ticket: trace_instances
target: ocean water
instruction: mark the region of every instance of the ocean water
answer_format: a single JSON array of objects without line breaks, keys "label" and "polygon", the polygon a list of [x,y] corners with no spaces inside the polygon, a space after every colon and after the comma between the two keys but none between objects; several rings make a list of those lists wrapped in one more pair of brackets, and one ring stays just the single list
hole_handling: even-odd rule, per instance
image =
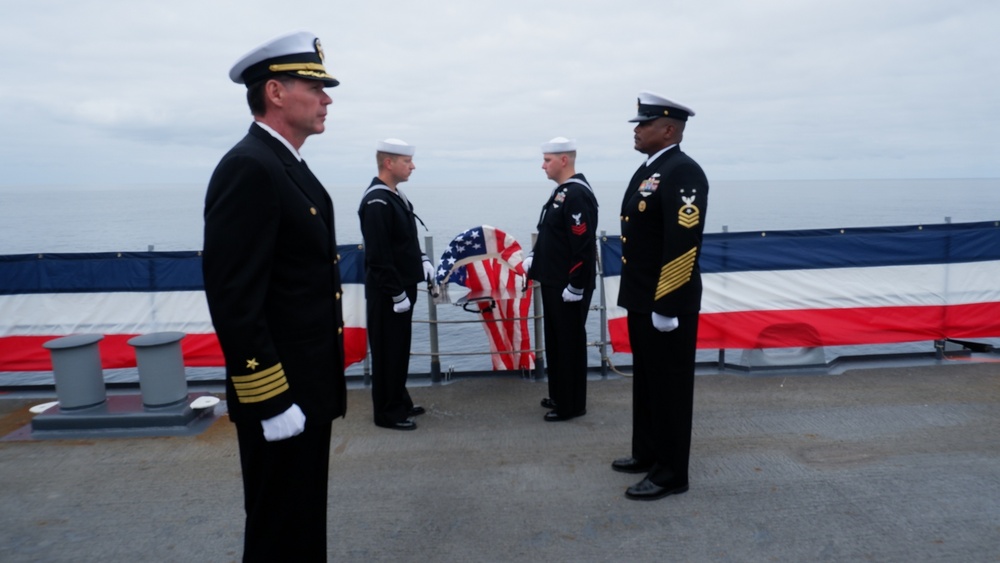
[{"label": "ocean water", "polygon": [[[920,179],[916,180],[720,181],[711,184],[705,232],[807,229],[922,224],[1000,220],[1000,179]],[[67,186],[0,186],[0,254],[125,251],[201,249],[204,185],[111,185],[99,187]],[[503,229],[528,247],[542,206],[554,185],[546,180],[534,183],[463,186],[433,186],[413,182],[401,186],[428,229],[419,228],[421,236],[431,235],[441,252],[452,237],[470,227],[485,223]],[[362,241],[356,213],[359,200],[368,180],[355,186],[328,187],[335,204],[338,240],[342,244]],[[593,185],[600,204],[600,229],[612,234],[619,233],[618,214],[625,182],[594,181]]]},{"label": "ocean water", "polygon": [[[718,181],[711,184],[705,232],[759,231],[970,222],[1000,219],[1000,179],[983,179]],[[204,185],[35,186],[0,186],[0,254],[197,250],[202,246],[202,213]],[[554,184],[543,179],[532,183],[455,186],[426,185],[416,181],[401,186],[428,229],[419,228],[421,236],[433,237],[433,257],[436,261],[454,236],[475,225],[490,224],[512,234],[526,250],[530,246],[538,215]],[[467,323],[477,316],[450,304],[438,306],[439,319],[457,323],[442,326],[440,338],[442,350],[466,353],[486,350],[486,338],[479,327]],[[367,184],[368,178],[354,186],[328,187],[334,201],[339,244],[361,243],[356,206]],[[619,234],[618,214],[626,180],[592,182],[600,204],[600,229],[610,234]],[[442,358],[442,370],[489,370],[489,356],[456,356]],[[417,323],[412,350],[417,354],[429,352],[427,324]],[[411,373],[429,372],[429,357],[416,355],[411,362]],[[588,322],[589,341],[600,339],[598,312],[593,311]],[[897,351],[933,351],[929,342],[893,347]],[[871,347],[842,347],[827,354],[864,354]],[[420,297],[414,317],[427,319],[426,300]],[[613,364],[630,364],[628,355],[611,354]],[[712,361],[715,351],[699,352],[699,360]],[[591,366],[601,363],[597,349],[591,349]],[[352,366],[352,372],[358,373],[364,367]]]}]

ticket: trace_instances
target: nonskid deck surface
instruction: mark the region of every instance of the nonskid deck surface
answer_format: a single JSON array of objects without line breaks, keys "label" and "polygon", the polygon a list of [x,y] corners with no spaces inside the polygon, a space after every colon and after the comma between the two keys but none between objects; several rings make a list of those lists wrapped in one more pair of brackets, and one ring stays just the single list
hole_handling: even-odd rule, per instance
[{"label": "nonskid deck surface", "polygon": [[[398,432],[373,426],[369,390],[351,389],[347,418],[334,422],[329,497],[329,560],[334,561],[943,561],[993,561],[1000,557],[1000,364],[947,361],[937,365],[854,370],[835,375],[788,373],[756,377],[733,373],[697,376],[689,492],[653,502],[632,502],[623,497],[624,489],[642,477],[611,472],[610,460],[629,453],[631,430],[631,380],[615,376],[589,382],[587,415],[567,422],[546,423],[538,400],[547,395],[545,382],[507,377],[486,377],[413,387],[410,394],[427,409],[416,432]],[[175,437],[0,441],[0,547],[3,561],[238,561],[242,553],[242,499],[238,457],[233,426],[223,416],[198,435]],[[32,420],[28,407],[52,398],[0,395],[0,436],[9,436]]]}]

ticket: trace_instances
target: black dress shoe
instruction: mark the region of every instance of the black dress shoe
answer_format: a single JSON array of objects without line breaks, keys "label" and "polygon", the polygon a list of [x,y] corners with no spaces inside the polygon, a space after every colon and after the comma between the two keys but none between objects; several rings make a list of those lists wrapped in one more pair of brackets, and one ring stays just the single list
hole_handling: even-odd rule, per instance
[{"label": "black dress shoe", "polygon": [[642,462],[631,457],[627,457],[614,460],[611,465],[612,469],[619,472],[628,473],[647,473],[652,467],[653,463]]},{"label": "black dress shoe", "polygon": [[402,421],[385,423],[376,422],[376,426],[384,428],[392,429],[397,430],[414,430],[418,427],[415,422],[409,419],[406,419]]},{"label": "black dress shoe", "polygon": [[572,419],[586,414],[586,410],[582,410],[576,413],[568,415],[564,415],[557,412],[554,410],[549,412],[544,415],[544,421],[564,421]]},{"label": "black dress shoe", "polygon": [[655,484],[646,477],[643,480],[627,489],[625,493],[626,497],[632,500],[655,500],[673,494],[680,494],[686,492],[689,488],[688,484],[682,484],[678,483],[661,486]]},{"label": "black dress shoe", "polygon": [[416,416],[420,415],[425,414],[426,410],[423,406],[415,405],[411,407],[408,413],[408,416]]},{"label": "black dress shoe", "polygon": [[556,409],[556,403],[550,398],[547,397],[542,399],[540,404],[543,408],[552,409]]}]

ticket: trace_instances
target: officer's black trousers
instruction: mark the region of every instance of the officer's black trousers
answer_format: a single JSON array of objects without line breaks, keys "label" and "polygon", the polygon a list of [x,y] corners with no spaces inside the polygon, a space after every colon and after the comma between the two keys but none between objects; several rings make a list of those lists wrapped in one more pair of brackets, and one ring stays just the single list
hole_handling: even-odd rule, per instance
[{"label": "officer's black trousers", "polygon": [[581,413],[586,407],[587,371],[586,328],[585,324],[593,292],[592,288],[585,291],[582,301],[572,302],[564,302],[562,298],[563,287],[548,286],[543,284],[541,288],[544,319],[545,357],[550,398],[556,403],[556,410],[559,414],[569,416]]},{"label": "officer's black trousers", "polygon": [[297,561],[310,562],[327,561],[327,490],[331,433],[332,424],[328,422],[312,422],[307,417],[306,428],[301,434],[285,440],[270,443],[264,440],[261,422],[249,421],[236,424],[243,480],[246,517],[243,562]]},{"label": "officer's black trousers", "polygon": [[633,427],[632,456],[639,461],[655,463],[648,476],[657,485],[687,485],[693,408],[694,373],[698,323],[698,314],[679,316],[679,327],[669,332],[660,332],[653,327],[650,313],[636,313],[628,312],[629,338],[633,356]]}]

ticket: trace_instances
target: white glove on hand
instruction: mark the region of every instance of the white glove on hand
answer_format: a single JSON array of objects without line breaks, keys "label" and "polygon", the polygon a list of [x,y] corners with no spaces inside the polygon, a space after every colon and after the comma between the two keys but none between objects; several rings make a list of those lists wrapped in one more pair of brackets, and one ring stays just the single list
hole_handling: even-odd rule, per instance
[{"label": "white glove on hand", "polygon": [[431,282],[435,277],[436,271],[429,259],[425,258],[422,263],[424,276],[426,281]]},{"label": "white glove on hand", "polygon": [[529,272],[533,261],[533,257],[529,255],[529,256],[522,261],[522,264],[524,272],[526,276]]},{"label": "white glove on hand", "polygon": [[410,310],[411,304],[408,298],[404,297],[402,301],[394,303],[393,308],[394,313],[404,313]]},{"label": "white glove on hand", "polygon": [[305,416],[298,405],[293,403],[287,410],[280,414],[268,419],[261,421],[265,440],[271,442],[283,440],[300,434],[305,429]]},{"label": "white glove on hand", "polygon": [[574,287],[572,285],[568,285],[562,292],[562,298],[564,302],[576,302],[581,301],[583,297],[582,290],[578,290]]},{"label": "white glove on hand", "polygon": [[659,332],[668,332],[678,328],[679,324],[678,318],[674,317],[667,317],[654,312],[652,314],[652,324]]}]

